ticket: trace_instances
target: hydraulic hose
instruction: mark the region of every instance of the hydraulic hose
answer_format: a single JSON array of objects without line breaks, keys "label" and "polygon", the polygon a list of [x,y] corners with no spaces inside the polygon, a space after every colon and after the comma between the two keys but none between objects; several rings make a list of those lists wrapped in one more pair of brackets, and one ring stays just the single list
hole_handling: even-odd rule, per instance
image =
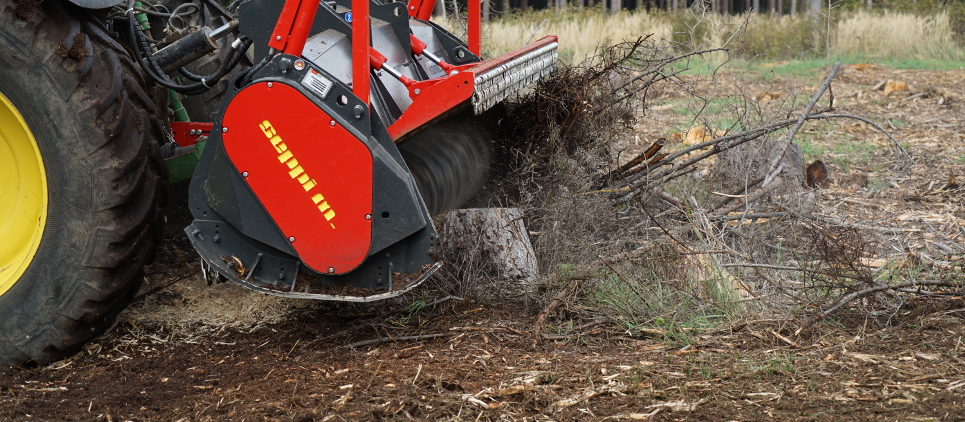
[{"label": "hydraulic hose", "polygon": [[[162,86],[168,88],[185,95],[197,95],[205,92],[231,69],[232,65],[237,65],[244,53],[244,49],[239,50],[237,40],[231,47],[234,55],[231,60],[227,60],[209,77],[197,77],[201,80],[196,83],[187,85],[181,85],[170,79],[153,59],[146,37],[136,24],[133,14],[133,2],[131,2],[127,12],[129,30],[132,41],[135,57],[141,67],[150,78]],[[247,41],[243,44],[249,45]]]}]

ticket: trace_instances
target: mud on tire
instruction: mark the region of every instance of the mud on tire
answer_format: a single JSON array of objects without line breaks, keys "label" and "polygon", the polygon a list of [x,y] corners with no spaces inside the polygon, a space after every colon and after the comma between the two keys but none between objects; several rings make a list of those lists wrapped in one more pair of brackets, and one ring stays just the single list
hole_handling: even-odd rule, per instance
[{"label": "mud on tire", "polygon": [[40,245],[23,275],[0,299],[0,320],[5,324],[0,333],[0,370],[29,361],[43,364],[60,359],[77,351],[84,343],[106,330],[135,294],[143,279],[143,266],[151,259],[162,234],[159,219],[166,195],[166,175],[157,142],[165,137],[156,109],[141,87],[143,81],[126,51],[108,36],[101,24],[85,17],[87,12],[56,1],[43,2],[0,0],[0,92],[13,104],[33,133],[46,169],[48,199],[47,218]]}]

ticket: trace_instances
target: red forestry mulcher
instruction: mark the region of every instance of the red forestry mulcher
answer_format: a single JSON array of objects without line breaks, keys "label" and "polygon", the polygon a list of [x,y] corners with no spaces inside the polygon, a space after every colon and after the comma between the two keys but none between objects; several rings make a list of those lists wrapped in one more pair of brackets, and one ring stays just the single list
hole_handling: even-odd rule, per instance
[{"label": "red forestry mulcher", "polygon": [[429,20],[434,1],[350,0],[238,0],[225,8],[214,0],[45,0],[0,0],[0,320],[0,365],[49,362],[67,356],[107,328],[135,294],[159,243],[168,183],[191,179],[188,196],[194,221],[184,230],[201,257],[206,280],[228,280],[268,294],[309,299],[366,302],[398,296],[420,284],[436,269],[437,235],[430,217],[466,203],[485,182],[493,153],[485,115],[505,98],[550,72],[556,61],[556,37],[545,38],[494,59],[480,58],[479,1],[468,1],[468,42],[463,42]]}]

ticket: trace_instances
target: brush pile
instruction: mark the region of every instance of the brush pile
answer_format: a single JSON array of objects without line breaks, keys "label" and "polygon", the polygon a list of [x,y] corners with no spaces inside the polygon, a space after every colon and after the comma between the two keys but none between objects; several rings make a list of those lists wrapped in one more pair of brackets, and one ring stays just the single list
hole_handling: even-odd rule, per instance
[{"label": "brush pile", "polygon": [[[592,321],[604,318],[641,327],[665,324],[661,331],[668,335],[687,335],[681,326],[716,325],[716,321],[761,312],[785,316],[797,305],[805,304],[825,316],[858,297],[875,296],[885,308],[894,301],[880,292],[903,288],[874,282],[874,271],[856,270],[877,253],[876,243],[852,225],[820,214],[818,186],[827,184],[827,169],[818,161],[806,170],[801,149],[794,136],[808,122],[846,119],[868,125],[889,139],[896,157],[894,171],[899,175],[913,164],[911,157],[883,127],[861,116],[838,112],[831,86],[840,66],[831,68],[823,84],[807,96],[810,102],[780,101],[767,113],[761,111],[766,98],[738,89],[730,100],[737,116],[728,127],[715,126],[703,113],[716,100],[701,87],[709,78],[687,76],[693,59],[712,54],[726,54],[724,47],[680,54],[665,42],[643,38],[606,48],[595,59],[571,66],[563,64],[528,93],[509,102],[499,126],[493,182],[473,206],[522,208],[540,272],[539,289],[524,298],[531,313],[541,310],[537,330],[557,313]],[[483,300],[509,299],[471,250],[461,250],[459,256],[449,256],[436,285],[447,293]],[[670,97],[694,104],[690,130],[658,139],[629,156],[624,150],[646,122],[653,99]],[[955,281],[947,281],[939,286],[958,287]],[[801,320],[802,330],[813,323]],[[832,249],[850,253],[826,253]]]}]

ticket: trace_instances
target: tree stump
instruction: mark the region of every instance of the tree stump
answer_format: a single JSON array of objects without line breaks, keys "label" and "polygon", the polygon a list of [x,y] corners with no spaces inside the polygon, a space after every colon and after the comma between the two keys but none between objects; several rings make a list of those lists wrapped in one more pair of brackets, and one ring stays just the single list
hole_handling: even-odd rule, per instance
[{"label": "tree stump", "polygon": [[440,235],[444,256],[450,259],[449,265],[466,266],[480,266],[504,292],[514,296],[529,293],[533,290],[538,273],[537,259],[524,223],[523,210],[512,208],[453,209],[445,215]]}]

